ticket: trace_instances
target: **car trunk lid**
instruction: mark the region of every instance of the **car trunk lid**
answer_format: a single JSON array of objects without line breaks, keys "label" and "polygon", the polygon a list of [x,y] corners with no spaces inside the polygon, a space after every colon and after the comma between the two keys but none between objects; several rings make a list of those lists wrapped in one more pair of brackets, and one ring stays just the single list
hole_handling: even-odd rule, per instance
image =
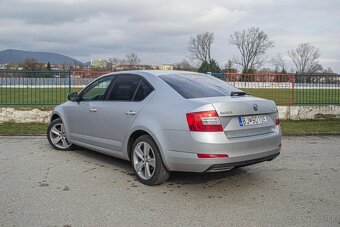
[{"label": "car trunk lid", "polygon": [[[275,130],[277,114],[277,109],[274,101],[268,100],[263,99],[251,96],[242,94],[240,95],[229,96],[219,97],[203,98],[200,100],[211,103],[216,110],[219,116],[224,132],[228,138],[235,138],[253,136],[271,133]],[[250,119],[250,125],[242,124],[242,119]]]}]

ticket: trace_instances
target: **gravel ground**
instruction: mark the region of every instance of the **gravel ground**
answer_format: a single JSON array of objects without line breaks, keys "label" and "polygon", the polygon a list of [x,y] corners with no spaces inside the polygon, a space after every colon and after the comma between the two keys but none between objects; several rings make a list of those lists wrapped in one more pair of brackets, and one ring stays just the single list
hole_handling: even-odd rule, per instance
[{"label": "gravel ground", "polygon": [[140,184],[136,179],[128,162],[84,149],[66,152],[56,151],[50,148],[45,137],[0,137],[0,226],[141,226],[145,225],[152,226],[281,226],[340,226],[340,137],[332,136],[314,137],[284,137],[281,155],[273,161],[220,173],[195,174],[191,173],[173,173],[170,179],[161,186],[150,187]]}]

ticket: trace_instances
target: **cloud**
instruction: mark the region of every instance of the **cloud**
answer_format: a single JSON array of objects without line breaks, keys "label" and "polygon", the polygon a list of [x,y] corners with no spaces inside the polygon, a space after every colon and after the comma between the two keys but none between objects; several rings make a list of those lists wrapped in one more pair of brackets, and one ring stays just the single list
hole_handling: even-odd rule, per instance
[{"label": "cloud", "polygon": [[[0,4],[1,11],[0,18],[0,49],[14,48],[27,50],[56,52],[69,55],[86,62],[93,57],[114,57],[124,56],[128,53],[135,52],[140,55],[144,63],[153,64],[171,63],[181,61],[187,54],[187,44],[190,36],[205,31],[214,32],[216,40],[213,49],[213,55],[222,66],[226,60],[236,53],[236,49],[228,45],[228,36],[234,31],[252,26],[261,27],[275,42],[275,48],[268,54],[285,53],[289,49],[296,47],[299,42],[310,42],[321,50],[323,59],[340,59],[339,40],[340,35],[339,24],[340,18],[338,13],[340,4],[337,0],[312,1],[304,0],[299,1],[291,0],[282,1],[268,0],[227,0],[223,1],[187,0],[148,0],[140,1],[126,0],[122,1],[112,0],[2,0]],[[334,61],[323,61],[336,70],[340,72],[340,66]]]}]

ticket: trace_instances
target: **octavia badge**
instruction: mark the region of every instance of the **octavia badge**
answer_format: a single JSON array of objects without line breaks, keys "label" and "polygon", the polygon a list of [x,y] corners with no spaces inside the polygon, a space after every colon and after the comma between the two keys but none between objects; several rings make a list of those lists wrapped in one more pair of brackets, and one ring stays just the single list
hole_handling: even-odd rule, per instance
[{"label": "octavia badge", "polygon": [[257,111],[258,110],[258,106],[259,105],[255,104],[253,106],[254,111]]}]

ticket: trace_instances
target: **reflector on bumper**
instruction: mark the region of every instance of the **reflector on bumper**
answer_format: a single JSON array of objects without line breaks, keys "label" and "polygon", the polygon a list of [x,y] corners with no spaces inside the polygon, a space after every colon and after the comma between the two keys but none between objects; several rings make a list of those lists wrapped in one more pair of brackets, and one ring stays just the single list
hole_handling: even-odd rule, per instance
[{"label": "reflector on bumper", "polygon": [[226,154],[205,154],[199,153],[197,154],[198,158],[227,158],[230,157]]}]

